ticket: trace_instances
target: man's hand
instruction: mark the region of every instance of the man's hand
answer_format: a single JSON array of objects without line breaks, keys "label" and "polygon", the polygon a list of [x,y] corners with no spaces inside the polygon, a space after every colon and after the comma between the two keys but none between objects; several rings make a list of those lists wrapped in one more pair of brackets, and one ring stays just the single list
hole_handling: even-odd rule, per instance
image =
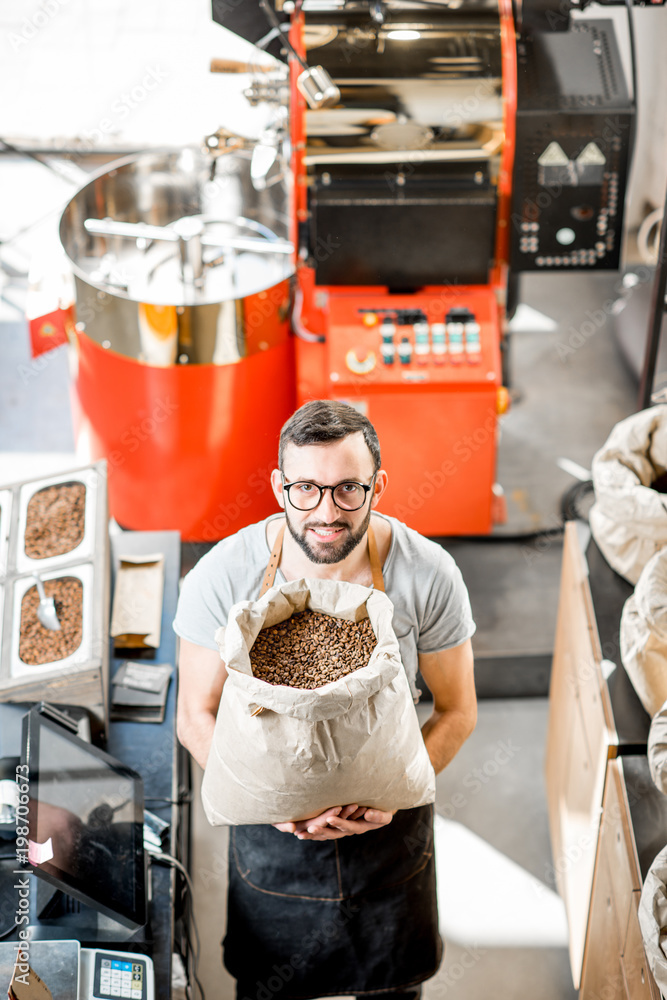
[{"label": "man's hand", "polygon": [[342,807],[332,807],[316,817],[296,822],[273,824],[281,832],[293,833],[300,840],[332,840],[376,830],[390,823],[394,813],[365,807],[360,807],[355,804],[349,804]]}]

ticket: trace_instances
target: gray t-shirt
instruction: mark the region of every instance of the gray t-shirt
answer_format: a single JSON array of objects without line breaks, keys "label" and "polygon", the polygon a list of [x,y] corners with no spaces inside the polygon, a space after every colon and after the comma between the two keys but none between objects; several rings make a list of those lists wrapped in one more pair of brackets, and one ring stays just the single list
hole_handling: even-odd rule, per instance
[{"label": "gray t-shirt", "polygon": [[[402,660],[416,700],[419,695],[416,682],[419,653],[435,652],[458,646],[473,635],[475,630],[467,591],[460,572],[453,559],[441,546],[427,539],[395,518],[378,514],[390,523],[392,531],[390,548],[383,567],[385,590],[394,605],[393,627],[399,642]],[[267,522],[283,514],[276,514],[221,541],[200,560],[184,579],[173,627],[178,635],[189,642],[216,650],[214,635],[218,627],[226,625],[230,608],[238,601],[257,599],[270,554],[266,533]],[[286,582],[279,568],[275,580],[276,584]]]}]

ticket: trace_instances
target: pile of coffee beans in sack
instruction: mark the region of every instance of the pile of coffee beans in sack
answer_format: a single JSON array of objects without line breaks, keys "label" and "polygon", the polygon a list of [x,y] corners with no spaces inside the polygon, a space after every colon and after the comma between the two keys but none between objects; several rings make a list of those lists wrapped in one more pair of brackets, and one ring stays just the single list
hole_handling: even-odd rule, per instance
[{"label": "pile of coffee beans in sack", "polygon": [[306,689],[315,689],[347,675],[367,665],[377,641],[369,618],[357,623],[307,609],[278,624],[262,629],[249,652],[253,675],[271,684]]}]

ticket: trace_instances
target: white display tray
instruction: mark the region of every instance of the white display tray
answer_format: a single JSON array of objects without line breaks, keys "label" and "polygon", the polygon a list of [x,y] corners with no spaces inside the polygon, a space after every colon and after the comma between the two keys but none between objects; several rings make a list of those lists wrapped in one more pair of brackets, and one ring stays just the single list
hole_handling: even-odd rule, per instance
[{"label": "white display tray", "polygon": [[12,491],[4,489],[0,491],[0,579],[6,575],[8,567],[8,562],[9,540],[11,524],[12,505],[13,499]]},{"label": "white display tray", "polygon": [[[100,476],[95,468],[86,468],[25,484],[20,490],[17,540],[15,560],[17,574],[32,572],[44,573],[56,566],[60,567],[67,562],[80,562],[92,558],[94,551],[97,493],[102,485],[106,490],[106,481],[101,482]],[[28,504],[35,494],[52,485],[81,482],[86,489],[83,538],[77,546],[68,552],[41,559],[32,559],[25,554],[25,536]]]},{"label": "white display tray", "polygon": [[24,577],[14,581],[10,670],[10,677],[35,678],[56,671],[59,675],[64,672],[75,673],[77,669],[89,669],[93,653],[93,564],[87,563],[82,565],[63,567],[54,571],[40,573],[41,580],[46,581],[66,577],[75,577],[81,580],[83,587],[82,616],[82,640],[80,645],[70,656],[38,665],[25,664],[19,657],[19,650],[21,607],[23,596],[36,583],[32,577]]}]

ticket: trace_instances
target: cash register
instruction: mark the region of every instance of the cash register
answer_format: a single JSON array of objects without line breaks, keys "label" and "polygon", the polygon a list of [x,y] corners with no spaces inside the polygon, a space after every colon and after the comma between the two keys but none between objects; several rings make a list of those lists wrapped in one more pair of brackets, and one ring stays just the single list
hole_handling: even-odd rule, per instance
[{"label": "cash register", "polygon": [[16,879],[28,885],[27,892],[17,895],[17,929],[28,931],[18,941],[0,943],[0,996],[14,979],[11,994],[19,1000],[108,1000],[155,1000],[153,962],[136,946],[147,939],[146,866],[144,847],[143,781],[138,773],[78,737],[58,710],[44,705],[31,709],[23,718],[22,756],[19,773],[23,793],[18,805],[27,804],[28,836],[23,838],[22,811],[17,805]]},{"label": "cash register", "polygon": [[6,991],[17,1000],[115,1000],[155,1000],[153,964],[148,956],[103,949],[83,948],[78,941],[69,939],[46,941],[38,940],[23,944],[11,943],[0,943],[0,996]]}]

